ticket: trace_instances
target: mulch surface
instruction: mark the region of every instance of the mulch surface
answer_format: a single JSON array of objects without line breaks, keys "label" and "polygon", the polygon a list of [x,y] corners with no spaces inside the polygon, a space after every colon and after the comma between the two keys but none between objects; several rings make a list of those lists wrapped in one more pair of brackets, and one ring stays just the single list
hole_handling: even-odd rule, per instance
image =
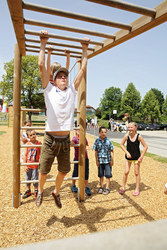
[{"label": "mulch surface", "polygon": [[[133,165],[129,175],[127,185],[127,190],[123,196],[118,193],[121,186],[125,163],[123,150],[115,146],[115,163],[113,169],[113,177],[111,180],[111,191],[109,195],[97,194],[97,190],[99,186],[99,180],[97,174],[97,167],[95,163],[94,152],[88,151],[90,162],[90,174],[89,183],[92,193],[91,197],[85,196],[85,202],[77,202],[77,194],[71,193],[71,181],[64,181],[60,194],[63,207],[58,209],[50,192],[54,189],[54,182],[47,182],[45,185],[44,200],[40,208],[36,208],[34,195],[22,201],[22,205],[18,209],[12,208],[12,129],[0,126],[0,131],[7,131],[0,136],[0,161],[1,165],[0,184],[1,185],[0,192],[0,247],[8,247],[48,240],[57,239],[75,236],[120,228],[167,218],[167,196],[163,194],[164,185],[167,181],[167,164],[158,162],[148,157],[145,157],[141,166],[141,176],[140,195],[136,197],[132,196],[135,188],[135,179]],[[47,178],[55,178],[57,172],[55,164]],[[87,139],[92,146],[95,138],[87,134]],[[24,167],[21,167],[21,180],[25,180],[24,171]],[[21,192],[23,195],[26,189],[24,184],[21,184]],[[71,161],[73,158],[73,148],[71,151]],[[71,178],[71,172],[66,176]],[[42,141],[42,137],[37,138]]]}]

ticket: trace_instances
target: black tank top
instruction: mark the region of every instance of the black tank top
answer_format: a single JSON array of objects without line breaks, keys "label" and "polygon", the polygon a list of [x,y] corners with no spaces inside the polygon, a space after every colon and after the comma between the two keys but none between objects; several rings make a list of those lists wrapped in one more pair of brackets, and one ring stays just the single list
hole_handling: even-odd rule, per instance
[{"label": "black tank top", "polygon": [[139,135],[138,133],[136,139],[133,143],[130,139],[128,135],[127,144],[127,151],[131,154],[132,158],[128,158],[126,154],[125,157],[127,160],[138,160],[138,158],[139,158],[141,154],[140,153],[140,149],[139,145],[140,147],[140,142],[138,138],[139,136]]}]

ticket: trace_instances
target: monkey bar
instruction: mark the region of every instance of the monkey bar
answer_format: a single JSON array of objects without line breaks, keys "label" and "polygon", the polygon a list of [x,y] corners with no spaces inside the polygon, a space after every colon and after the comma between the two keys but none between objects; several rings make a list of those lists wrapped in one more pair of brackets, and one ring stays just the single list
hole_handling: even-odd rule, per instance
[{"label": "monkey bar", "polygon": [[[21,0],[7,0],[8,5],[17,41],[14,54],[14,113],[13,136],[13,204],[16,209],[19,205],[20,181],[20,138],[19,134],[20,130],[20,114],[21,72],[21,57],[26,55],[27,52],[39,53],[39,46],[35,45],[40,42],[40,36],[39,27],[56,30],[56,34],[49,31],[48,36],[54,40],[59,40],[68,41],[71,43],[64,43],[52,41],[48,41],[47,45],[59,46],[64,48],[67,47],[71,49],[70,57],[77,59],[79,69],[81,65],[81,46],[77,44],[83,41],[78,35],[83,34],[91,35],[96,38],[91,39],[89,48],[88,49],[88,59],[89,59],[114,47],[155,27],[167,21],[167,0],[164,1],[154,8],[150,8],[136,5],[130,3],[117,0],[81,0],[86,3],[89,10],[90,4],[98,5],[98,4],[117,9],[131,13],[135,13],[141,16],[129,24],[105,19],[93,16],[89,16],[84,14],[74,13],[66,10],[60,10],[56,8],[39,5],[33,3],[25,2]],[[84,181],[85,149],[86,97],[86,74],[78,92],[78,110],[81,110],[78,114],[77,120],[80,125],[80,149],[79,172],[80,201],[84,200]],[[65,18],[72,19],[79,23],[75,27],[44,21],[46,13],[52,16],[58,16],[64,19]],[[40,13],[44,14],[42,20],[32,20],[34,19],[24,17],[25,11],[28,16],[32,12]],[[59,56],[66,56],[62,49],[55,48],[52,54]],[[79,28],[81,23],[89,23],[90,30]],[[58,31],[69,32],[76,34],[71,36],[58,34]],[[107,31],[107,27],[117,29],[114,35]],[[30,25],[38,28],[29,31],[26,26]],[[103,32],[98,31],[98,26],[103,26]],[[92,29],[93,24],[97,26],[96,30]],[[96,16],[96,7],[94,10]],[[106,38],[103,40],[98,40],[98,39]],[[54,6],[56,7],[56,0]],[[46,3],[50,4],[47,0]]]}]

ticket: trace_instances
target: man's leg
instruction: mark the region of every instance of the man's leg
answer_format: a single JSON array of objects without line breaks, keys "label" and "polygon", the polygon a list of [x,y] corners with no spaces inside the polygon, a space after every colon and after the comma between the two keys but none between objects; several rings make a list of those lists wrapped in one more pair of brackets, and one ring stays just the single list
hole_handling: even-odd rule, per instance
[{"label": "man's leg", "polygon": [[62,207],[62,204],[61,204],[59,192],[64,179],[64,178],[70,170],[70,141],[69,134],[66,138],[58,139],[57,138],[58,148],[57,158],[58,164],[58,173],[56,179],[54,192],[53,190],[52,195],[54,197],[56,205],[60,208]]},{"label": "man's leg", "polygon": [[58,172],[56,179],[55,186],[55,187],[54,191],[53,191],[56,196],[60,195],[59,194],[60,188],[66,175],[67,175],[67,173],[63,173],[59,171]]},{"label": "man's leg", "polygon": [[42,204],[43,198],[43,188],[46,180],[47,174],[43,174],[39,173],[39,191],[36,201],[36,206],[38,207]]},{"label": "man's leg", "polygon": [[43,174],[39,173],[39,194],[42,194],[43,192],[43,188],[46,181],[47,175],[48,174]]},{"label": "man's leg", "polygon": [[61,185],[62,185],[64,178],[65,177],[67,173],[65,173],[58,171],[57,178],[56,176],[55,188],[53,192],[52,191],[52,195],[58,208],[62,208],[62,206],[59,193]]}]

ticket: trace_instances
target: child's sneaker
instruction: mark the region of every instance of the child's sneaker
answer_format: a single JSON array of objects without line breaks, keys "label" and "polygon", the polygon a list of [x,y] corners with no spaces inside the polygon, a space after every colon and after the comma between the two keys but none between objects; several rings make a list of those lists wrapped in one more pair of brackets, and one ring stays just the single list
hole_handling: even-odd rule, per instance
[{"label": "child's sneaker", "polygon": [[91,196],[91,191],[89,187],[85,187],[85,191],[88,196]]},{"label": "child's sneaker", "polygon": [[74,186],[71,186],[71,191],[76,193],[78,191],[76,187],[76,185],[72,185]]},{"label": "child's sneaker", "polygon": [[30,195],[31,197],[31,190],[27,190],[22,197],[24,199],[29,197]]},{"label": "child's sneaker", "polygon": [[34,190],[34,195],[36,198],[38,194],[38,190]]}]

